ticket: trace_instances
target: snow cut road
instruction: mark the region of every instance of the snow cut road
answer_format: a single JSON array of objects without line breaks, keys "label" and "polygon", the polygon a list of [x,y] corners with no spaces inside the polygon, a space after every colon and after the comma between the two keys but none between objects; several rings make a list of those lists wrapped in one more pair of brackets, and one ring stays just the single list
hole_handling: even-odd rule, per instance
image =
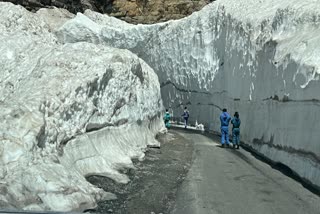
[{"label": "snow cut road", "polygon": [[184,131],[172,131],[193,142],[194,146],[193,162],[189,172],[184,182],[178,190],[176,204],[172,214],[229,214],[233,213],[244,214],[312,214],[320,214],[320,197],[307,190],[298,182],[274,169],[269,165],[257,159],[248,152],[243,150],[224,149],[219,146],[217,138],[214,140],[200,134],[189,133]]}]

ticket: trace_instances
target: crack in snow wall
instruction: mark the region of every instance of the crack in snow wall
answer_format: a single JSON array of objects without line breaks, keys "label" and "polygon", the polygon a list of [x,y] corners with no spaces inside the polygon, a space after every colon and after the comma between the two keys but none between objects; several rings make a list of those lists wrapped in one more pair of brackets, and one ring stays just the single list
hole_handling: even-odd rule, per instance
[{"label": "crack in snow wall", "polygon": [[[173,109],[174,115],[180,115],[185,104],[190,110],[191,120],[203,123],[211,130],[219,131],[219,116],[221,108],[226,107],[230,112],[239,111],[242,120],[241,139],[256,150],[272,160],[287,165],[299,175],[315,185],[320,186],[320,144],[318,143],[320,135],[319,111],[320,87],[319,80],[320,74],[319,65],[320,47],[320,5],[315,1],[284,0],[280,2],[276,0],[263,1],[249,0],[219,0],[186,18],[155,25],[131,25],[107,16],[88,11],[84,15],[78,14],[76,18],[66,23],[57,34],[61,42],[89,41],[131,50],[148,63],[157,73],[162,86],[161,91],[165,107]],[[77,34],[69,33],[75,28],[79,30]]]}]

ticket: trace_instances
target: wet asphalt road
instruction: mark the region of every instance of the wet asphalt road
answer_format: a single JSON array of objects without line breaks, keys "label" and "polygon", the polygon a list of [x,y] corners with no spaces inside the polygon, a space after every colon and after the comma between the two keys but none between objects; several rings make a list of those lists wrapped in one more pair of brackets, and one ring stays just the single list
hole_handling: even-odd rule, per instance
[{"label": "wet asphalt road", "polygon": [[307,190],[298,182],[274,169],[269,165],[255,158],[248,152],[241,149],[237,150],[221,148],[217,141],[199,134],[190,133],[182,131],[173,131],[194,143],[193,144],[193,162],[185,180],[178,189],[176,201],[172,214],[234,214],[232,213],[242,214],[320,214],[320,197]]}]

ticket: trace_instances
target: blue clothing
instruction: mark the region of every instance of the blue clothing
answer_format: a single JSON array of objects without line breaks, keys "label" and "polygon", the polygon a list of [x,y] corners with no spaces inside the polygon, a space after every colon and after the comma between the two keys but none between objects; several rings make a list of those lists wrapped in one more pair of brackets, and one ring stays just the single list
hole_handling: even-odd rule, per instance
[{"label": "blue clothing", "polygon": [[189,114],[188,110],[184,110],[184,113],[181,115],[184,119],[184,123],[186,129],[187,127],[188,122]]},{"label": "blue clothing", "polygon": [[186,110],[184,110],[184,114],[183,112],[182,116],[184,119],[188,119],[189,117],[189,112]]},{"label": "blue clothing", "polygon": [[170,123],[171,116],[167,111],[163,118],[165,123],[166,128],[170,128],[171,124]]},{"label": "blue clothing", "polygon": [[233,129],[236,128],[240,128],[241,122],[242,121],[238,118],[235,117],[231,120],[231,124],[233,124]]},{"label": "blue clothing", "polygon": [[240,141],[240,130],[241,120],[239,118],[235,117],[231,120],[231,122],[233,125],[232,131],[233,139],[233,145],[239,145]]},{"label": "blue clothing", "polygon": [[226,112],[222,112],[220,116],[221,127],[229,126],[229,123],[231,119],[230,115]]},{"label": "blue clothing", "polygon": [[235,128],[232,130],[233,138],[233,142],[232,140],[233,145],[239,145],[240,143],[240,129],[239,128]]},{"label": "blue clothing", "polygon": [[225,142],[227,145],[229,145],[229,137],[228,130],[229,132],[228,127],[229,126],[224,126],[222,127],[221,128],[221,143],[223,146]]},{"label": "blue clothing", "polygon": [[188,122],[188,118],[184,118],[184,123],[186,129]]},{"label": "blue clothing", "polygon": [[229,144],[229,130],[228,125],[229,127],[229,123],[231,119],[230,115],[226,112],[222,112],[220,116],[221,128],[221,143],[223,146],[225,142],[228,146]]}]

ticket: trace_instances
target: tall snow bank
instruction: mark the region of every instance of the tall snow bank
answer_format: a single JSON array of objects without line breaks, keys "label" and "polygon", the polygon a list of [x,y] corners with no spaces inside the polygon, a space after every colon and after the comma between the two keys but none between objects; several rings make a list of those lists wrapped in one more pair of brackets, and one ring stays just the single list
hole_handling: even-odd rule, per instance
[{"label": "tall snow bank", "polygon": [[[281,1],[275,0],[262,1],[250,0],[218,0],[190,16],[181,20],[153,25],[131,25],[118,21],[113,18],[89,11],[78,15],[61,27],[57,33],[60,42],[68,42],[87,41],[98,44],[105,44],[130,50],[146,61],[158,74],[162,89],[161,91],[165,106],[173,109],[174,115],[181,114],[183,106],[187,105],[190,110],[191,120],[203,123],[211,130],[219,131],[219,115],[223,107],[228,108],[229,112],[239,111],[242,120],[241,135],[242,139],[253,148],[272,160],[286,164],[302,177],[314,184],[320,186],[320,154],[319,133],[320,127],[319,118],[320,86],[319,82],[320,66],[320,3],[316,0],[285,0]],[[79,31],[74,34],[74,27]]]},{"label": "tall snow bank", "polygon": [[127,176],[118,172],[122,168],[133,167],[131,158],[143,158],[145,148],[149,145],[159,145],[154,137],[163,126],[158,113],[163,109],[158,78],[151,68],[143,61],[129,51],[83,42],[68,44],[60,44],[53,33],[70,14],[64,13],[55,13],[54,20],[60,20],[54,23],[48,15],[52,12],[41,11],[36,14],[30,13],[23,8],[9,3],[0,3],[0,152],[0,206],[5,209],[12,208],[31,210],[82,211],[96,206],[96,201],[102,199],[113,199],[113,195],[95,187],[85,180],[86,175],[103,175],[122,183],[128,182]]}]

